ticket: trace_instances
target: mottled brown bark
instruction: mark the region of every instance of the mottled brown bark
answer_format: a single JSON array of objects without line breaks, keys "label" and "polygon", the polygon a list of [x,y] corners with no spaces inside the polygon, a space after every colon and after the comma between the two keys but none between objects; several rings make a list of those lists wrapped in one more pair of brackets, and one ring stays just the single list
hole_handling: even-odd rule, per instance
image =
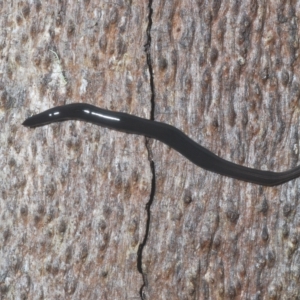
[{"label": "mottled brown bark", "polygon": [[[19,125],[29,115],[57,105],[74,102],[88,102],[104,108],[120,111],[169,123],[181,129],[193,139],[222,157],[243,165],[277,171],[285,170],[298,164],[299,149],[298,126],[300,93],[298,47],[300,4],[296,1],[201,1],[122,1],[35,1],[0,1],[1,34],[0,39],[0,118],[1,123],[0,172],[0,296],[5,299],[153,299],[300,299],[300,278],[298,180],[276,187],[268,188],[242,182],[202,170],[160,142],[99,127],[79,121],[71,121],[30,130]],[[145,209],[147,203],[151,217],[146,238],[148,213]],[[150,197],[153,186],[153,170],[155,174],[155,194]],[[143,263],[138,266],[138,252]],[[137,251],[144,240],[142,251]]]}]

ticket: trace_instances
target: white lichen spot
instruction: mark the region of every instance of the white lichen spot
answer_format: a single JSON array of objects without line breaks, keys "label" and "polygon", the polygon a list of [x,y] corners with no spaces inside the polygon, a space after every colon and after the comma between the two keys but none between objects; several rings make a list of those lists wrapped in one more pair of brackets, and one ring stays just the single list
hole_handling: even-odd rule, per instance
[{"label": "white lichen spot", "polygon": [[80,95],[82,95],[86,93],[86,89],[88,84],[88,81],[86,79],[82,78],[80,88]]},{"label": "white lichen spot", "polygon": [[62,67],[61,62],[56,52],[50,50],[53,54],[55,58],[53,65],[53,68],[51,76],[52,80],[49,84],[50,85],[54,85],[58,84],[59,86],[60,87],[64,89],[64,87],[67,83],[67,82],[63,74],[63,70]]},{"label": "white lichen spot", "polygon": [[245,63],[245,59],[244,58],[240,56],[237,61],[238,61],[239,65],[244,65]]},{"label": "white lichen spot", "polygon": [[294,153],[297,154],[298,154],[298,144],[294,144],[293,149]]},{"label": "white lichen spot", "polygon": [[120,24],[119,22],[119,27],[123,27],[126,23],[126,18],[124,15],[121,19]]}]

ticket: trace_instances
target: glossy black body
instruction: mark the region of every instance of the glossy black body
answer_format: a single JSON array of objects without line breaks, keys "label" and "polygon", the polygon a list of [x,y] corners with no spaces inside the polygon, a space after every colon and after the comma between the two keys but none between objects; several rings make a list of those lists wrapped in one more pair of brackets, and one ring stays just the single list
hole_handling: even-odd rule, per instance
[{"label": "glossy black body", "polygon": [[152,121],[124,113],[101,109],[92,105],[83,103],[75,103],[67,105],[55,107],[29,118],[24,121],[23,125],[29,127],[36,127],[41,126],[55,122],[59,122],[69,120],[80,120],[89,122],[101,126],[129,133],[141,135],[156,139],[166,144],[174,149],[198,166],[213,172],[240,180],[266,186],[270,186],[279,185],[296,178],[300,176],[300,166],[287,171],[278,173],[269,171],[263,171],[238,165],[223,159],[214,154],[210,151],[196,143],[181,131],[173,126],[160,122]]}]

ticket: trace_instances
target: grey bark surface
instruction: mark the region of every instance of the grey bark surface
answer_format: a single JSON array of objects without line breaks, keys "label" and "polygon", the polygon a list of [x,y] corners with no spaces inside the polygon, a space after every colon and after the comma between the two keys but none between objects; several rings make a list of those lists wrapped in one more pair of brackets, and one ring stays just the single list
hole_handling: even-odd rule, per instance
[{"label": "grey bark surface", "polygon": [[298,134],[300,89],[298,48],[300,3],[296,1],[201,1],[122,1],[35,1],[0,1],[1,34],[0,39],[0,118],[1,126],[0,169],[0,299],[300,299],[300,258],[299,245],[300,211],[298,207],[299,179],[277,187],[264,187],[228,178],[202,170],[171,149],[159,142],[77,121],[70,121],[29,130],[20,125],[27,116],[54,106],[75,102],[86,102],[108,109],[121,111],[171,124],[180,129],[196,141],[222,157],[240,164],[265,170],[282,171],[298,165],[299,139]]}]

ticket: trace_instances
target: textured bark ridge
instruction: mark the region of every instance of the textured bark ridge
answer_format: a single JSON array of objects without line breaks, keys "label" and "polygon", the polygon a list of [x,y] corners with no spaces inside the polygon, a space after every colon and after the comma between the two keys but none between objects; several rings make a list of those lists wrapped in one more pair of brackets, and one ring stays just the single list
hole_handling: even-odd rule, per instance
[{"label": "textured bark ridge", "polygon": [[54,106],[74,102],[87,102],[98,106],[168,123],[177,127],[201,144],[222,157],[240,164],[266,170],[281,171],[298,165],[299,141],[298,135],[300,84],[298,51],[300,2],[296,1],[210,1],[194,0],[106,1],[86,0],[78,1],[0,1],[0,120],[1,124],[0,175],[0,299],[296,299],[300,298],[300,276],[298,179],[278,187],[267,188],[223,177],[200,169],[160,142],[99,127],[79,121],[70,121],[29,130],[20,125],[27,116]]}]

